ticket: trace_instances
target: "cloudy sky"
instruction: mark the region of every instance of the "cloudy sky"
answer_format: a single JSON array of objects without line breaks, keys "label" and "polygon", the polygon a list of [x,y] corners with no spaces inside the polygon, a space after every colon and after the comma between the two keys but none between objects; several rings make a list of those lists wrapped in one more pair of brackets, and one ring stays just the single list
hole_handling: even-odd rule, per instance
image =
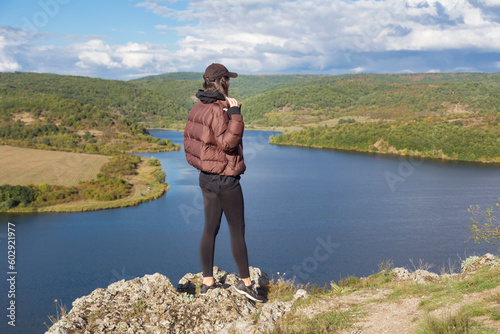
[{"label": "cloudy sky", "polygon": [[309,73],[314,74],[446,72],[474,71],[500,72],[500,0],[231,0],[1,0],[0,5],[0,71],[19,71],[44,72],[126,80],[153,74],[182,71],[201,71],[212,62],[222,62],[232,71],[245,74]]}]

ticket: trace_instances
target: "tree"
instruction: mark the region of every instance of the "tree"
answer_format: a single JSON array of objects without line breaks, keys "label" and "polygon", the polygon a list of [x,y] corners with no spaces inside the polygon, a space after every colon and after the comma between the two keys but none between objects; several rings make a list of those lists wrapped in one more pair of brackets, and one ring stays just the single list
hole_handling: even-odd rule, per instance
[{"label": "tree", "polygon": [[[471,206],[468,210],[472,215],[481,218],[480,220],[471,217],[472,223],[470,230],[472,234],[470,238],[472,238],[476,243],[480,243],[484,241],[491,244],[496,244],[500,245],[500,219],[495,216],[494,211],[495,207],[500,214],[500,204],[496,203],[491,207],[487,208],[485,211],[481,211],[479,205]],[[500,246],[499,247],[499,256],[500,254]]]},{"label": "tree", "polygon": [[165,183],[166,175],[167,174],[163,171],[159,170],[155,170],[152,175],[154,176],[156,181],[159,183]]},{"label": "tree", "polygon": [[0,210],[7,210],[18,205],[22,206],[26,206],[32,202],[36,199],[36,193],[31,187],[27,187],[18,185],[14,186],[10,185],[2,185],[0,188]]},{"label": "tree", "polygon": [[151,166],[160,166],[161,164],[161,162],[156,158],[150,158],[148,161],[148,165]]},{"label": "tree", "polygon": [[94,142],[93,137],[93,135],[88,131],[86,131],[82,137],[84,140],[90,143],[93,143]]}]

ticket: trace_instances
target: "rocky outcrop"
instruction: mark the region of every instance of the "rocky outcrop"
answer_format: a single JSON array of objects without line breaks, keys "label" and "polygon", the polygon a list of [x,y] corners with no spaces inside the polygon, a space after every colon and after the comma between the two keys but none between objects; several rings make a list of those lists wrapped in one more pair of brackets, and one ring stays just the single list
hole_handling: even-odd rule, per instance
[{"label": "rocky outcrop", "polygon": [[426,270],[419,269],[412,272],[405,268],[398,267],[391,270],[394,276],[394,280],[397,282],[405,282],[426,283],[435,282],[443,279],[447,279],[453,277],[457,277],[457,279],[465,279],[482,267],[489,266],[490,268],[500,266],[500,259],[489,253],[488,253],[480,257],[476,256],[472,256],[463,261],[461,265],[461,273],[456,273],[440,275]]},{"label": "rocky outcrop", "polygon": [[[221,282],[231,284],[230,288],[209,290],[203,297],[196,294],[201,284],[202,274],[187,274],[180,280],[177,289],[173,286],[168,278],[158,273],[127,281],[123,280],[110,285],[105,289],[96,289],[90,295],[79,298],[73,302],[71,311],[51,327],[46,334],[87,333],[206,333],[263,333],[273,329],[277,320],[292,309],[293,304],[297,299],[308,295],[304,290],[298,290],[293,300],[286,302],[275,302],[258,305],[236,292],[233,286],[237,279],[236,275],[214,268],[214,277]],[[256,268],[250,267],[251,277],[265,296],[269,282],[267,274]]]},{"label": "rocky outcrop", "polygon": [[462,275],[466,277],[483,267],[488,266],[491,268],[500,266],[500,259],[497,257],[489,253],[488,253],[480,257],[476,256],[472,256],[463,261],[461,265]]},{"label": "rocky outcrop", "polygon": [[397,267],[399,268],[395,268],[391,271],[394,275],[394,279],[399,282],[410,281],[417,283],[425,283],[438,281],[440,277],[438,274],[430,272],[426,270],[418,270],[411,272],[405,268]]}]

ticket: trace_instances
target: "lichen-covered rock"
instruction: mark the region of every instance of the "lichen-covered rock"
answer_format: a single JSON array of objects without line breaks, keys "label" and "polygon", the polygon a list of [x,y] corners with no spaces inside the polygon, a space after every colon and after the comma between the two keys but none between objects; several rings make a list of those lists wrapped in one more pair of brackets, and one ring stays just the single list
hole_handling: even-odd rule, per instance
[{"label": "lichen-covered rock", "polygon": [[395,280],[400,282],[405,281],[410,281],[418,283],[426,283],[433,282],[439,280],[440,276],[438,274],[434,273],[424,270],[417,270],[410,273],[407,269],[399,267],[392,270]]},{"label": "lichen-covered rock", "polygon": [[[203,278],[202,273],[194,274],[188,273],[179,280],[178,286],[178,290],[184,292],[195,293],[196,286],[200,287],[202,282]],[[266,287],[269,283],[269,279],[267,274],[259,269],[251,266],[249,267],[250,277],[255,284],[256,288],[262,289]],[[213,273],[214,279],[222,283],[230,284],[234,286],[239,278],[235,274],[231,274],[214,266],[213,269]]]},{"label": "lichen-covered rock", "polygon": [[265,304],[262,309],[257,326],[257,333],[266,333],[272,331],[278,319],[287,313],[291,311],[294,303],[298,299],[307,297],[307,293],[304,289],[300,289],[296,291],[296,292],[292,301],[285,302],[273,301],[275,302]]},{"label": "lichen-covered rock", "polygon": [[491,268],[495,267],[499,258],[489,253],[488,253],[480,257],[476,256],[471,256],[464,260],[461,264],[462,273],[458,274],[446,274],[440,275],[424,270],[418,270],[411,272],[404,268],[399,267],[392,270],[395,281],[403,282],[406,281],[412,281],[418,283],[426,283],[454,277],[460,279],[465,279],[480,268],[490,266]]},{"label": "lichen-covered rock", "polygon": [[461,263],[462,275],[466,277],[483,267],[488,266],[494,267],[498,261],[499,258],[492,254],[488,253],[480,257],[476,256],[471,256],[466,259]]},{"label": "lichen-covered rock", "polygon": [[[106,289],[98,288],[87,296],[76,299],[70,312],[48,330],[47,334],[100,333],[247,333],[260,333],[274,328],[275,321],[291,309],[295,300],[288,302],[275,302],[264,305],[258,317],[259,310],[255,303],[235,291],[233,285],[238,278],[234,275],[214,267],[214,278],[231,285],[228,289],[212,289],[202,296],[196,295],[196,288],[201,285],[202,274],[187,274],[179,281],[178,289],[174,288],[168,278],[158,273],[127,281],[123,280],[109,285]],[[267,274],[256,268],[250,267],[252,280],[264,291],[269,281]],[[297,298],[304,295],[298,292]]]}]

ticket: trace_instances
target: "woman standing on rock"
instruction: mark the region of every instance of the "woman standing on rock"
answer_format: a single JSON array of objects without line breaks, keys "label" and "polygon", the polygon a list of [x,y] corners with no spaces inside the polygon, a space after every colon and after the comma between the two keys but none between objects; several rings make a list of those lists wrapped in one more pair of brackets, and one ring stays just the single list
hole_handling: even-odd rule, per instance
[{"label": "woman standing on rock", "polygon": [[222,214],[226,215],[231,237],[231,250],[241,278],[235,285],[236,291],[257,302],[263,302],[264,298],[258,294],[250,278],[247,250],[245,241],[244,202],[239,180],[246,168],[243,157],[242,137],[244,130],[243,118],[240,111],[241,105],[233,98],[228,97],[229,83],[230,78],[237,78],[237,73],[229,72],[225,65],[213,63],[207,67],[204,74],[203,90],[199,90],[196,95],[199,100],[189,113],[184,133],[184,147],[188,163],[200,170],[199,181],[204,201],[205,225],[200,246],[200,252],[203,275],[203,281],[200,294],[205,294],[208,290],[220,287],[219,283],[214,281],[213,272],[215,240],[220,226]]}]

